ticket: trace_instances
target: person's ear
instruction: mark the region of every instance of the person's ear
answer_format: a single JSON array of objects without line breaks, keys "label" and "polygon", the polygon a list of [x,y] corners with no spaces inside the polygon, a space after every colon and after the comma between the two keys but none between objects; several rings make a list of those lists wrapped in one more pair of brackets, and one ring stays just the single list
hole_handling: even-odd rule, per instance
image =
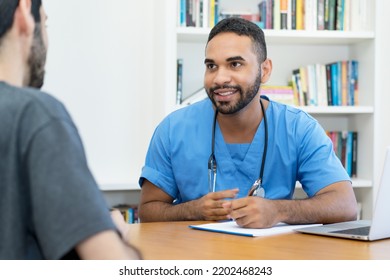
[{"label": "person's ear", "polygon": [[269,79],[271,75],[272,69],[272,61],[270,59],[266,59],[261,65],[261,71],[262,75],[261,79],[261,83],[266,83]]},{"label": "person's ear", "polygon": [[17,27],[19,33],[29,35],[33,33],[35,25],[33,17],[31,13],[31,0],[19,0],[19,2],[18,6],[15,11],[14,20],[13,24]]}]

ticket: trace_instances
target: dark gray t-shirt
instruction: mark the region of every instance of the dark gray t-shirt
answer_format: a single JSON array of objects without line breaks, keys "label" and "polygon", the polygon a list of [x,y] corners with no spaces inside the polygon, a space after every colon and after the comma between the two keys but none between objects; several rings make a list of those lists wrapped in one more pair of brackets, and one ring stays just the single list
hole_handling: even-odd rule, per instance
[{"label": "dark gray t-shirt", "polygon": [[13,87],[0,81],[0,259],[59,259],[70,255],[74,256],[73,248],[77,243],[94,234],[103,230],[115,228],[108,211],[106,204],[88,167],[82,143],[75,126],[63,105],[52,96],[33,89]]}]

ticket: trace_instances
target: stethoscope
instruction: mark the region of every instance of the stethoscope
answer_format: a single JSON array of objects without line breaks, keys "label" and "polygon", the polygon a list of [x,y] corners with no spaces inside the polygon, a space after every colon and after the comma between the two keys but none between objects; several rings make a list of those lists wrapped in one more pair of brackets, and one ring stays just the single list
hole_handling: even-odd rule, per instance
[{"label": "stethoscope", "polygon": [[[260,97],[260,101],[261,109],[263,114],[265,135],[264,138],[264,147],[261,164],[259,177],[254,183],[251,188],[248,194],[250,196],[254,196],[265,197],[265,191],[262,185],[263,179],[263,175],[266,157],[267,152],[268,138],[268,129],[267,120],[263,104]],[[217,164],[215,156],[215,140],[216,122],[218,113],[218,109],[216,108],[213,121],[212,135],[211,154],[208,161],[208,172],[209,178],[208,176],[209,186],[209,192],[215,192],[217,171]]]}]

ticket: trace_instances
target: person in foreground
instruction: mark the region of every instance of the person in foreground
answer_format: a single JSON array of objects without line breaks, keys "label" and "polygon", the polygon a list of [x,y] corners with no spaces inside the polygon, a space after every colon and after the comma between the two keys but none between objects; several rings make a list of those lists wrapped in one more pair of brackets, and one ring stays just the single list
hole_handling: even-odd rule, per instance
[{"label": "person in foreground", "polygon": [[[331,223],[357,219],[357,204],[349,177],[333,150],[331,141],[317,121],[301,110],[269,100],[261,94],[260,84],[268,81],[272,70],[272,61],[268,59],[263,31],[254,23],[238,18],[229,18],[219,22],[210,32],[205,50],[205,65],[204,86],[209,98],[171,113],[157,127],[152,138],[139,182],[142,187],[139,214],[141,222],[187,220],[219,220],[234,219],[241,227],[256,228],[268,228],[280,222],[292,224],[321,223]],[[292,199],[297,180],[309,198],[298,200]],[[253,183],[260,178],[261,184]]]},{"label": "person in foreground", "polygon": [[40,0],[0,0],[0,225],[0,259],[66,259],[70,258],[93,259],[141,259],[140,252],[120,238],[115,211],[112,218],[104,200],[88,168],[82,144],[75,126],[63,105],[53,97],[33,88],[39,88],[43,85],[45,59],[47,47],[46,16]]}]

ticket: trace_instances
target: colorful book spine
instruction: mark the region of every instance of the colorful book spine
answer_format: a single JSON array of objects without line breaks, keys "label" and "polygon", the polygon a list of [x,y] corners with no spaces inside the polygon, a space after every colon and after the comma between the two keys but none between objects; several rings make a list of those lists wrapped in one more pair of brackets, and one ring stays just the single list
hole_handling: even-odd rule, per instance
[{"label": "colorful book spine", "polygon": [[297,29],[296,22],[297,18],[296,20],[297,12],[297,0],[291,0],[291,28],[292,30],[296,30]]},{"label": "colorful book spine", "polygon": [[280,29],[288,29],[288,0],[280,0]]},{"label": "colorful book spine", "polygon": [[332,142],[334,151],[336,155],[345,169],[347,173],[351,178],[357,176],[357,146],[358,132],[354,131],[326,131],[326,133]]},{"label": "colorful book spine", "polygon": [[304,30],[304,0],[296,0],[296,30]]}]

